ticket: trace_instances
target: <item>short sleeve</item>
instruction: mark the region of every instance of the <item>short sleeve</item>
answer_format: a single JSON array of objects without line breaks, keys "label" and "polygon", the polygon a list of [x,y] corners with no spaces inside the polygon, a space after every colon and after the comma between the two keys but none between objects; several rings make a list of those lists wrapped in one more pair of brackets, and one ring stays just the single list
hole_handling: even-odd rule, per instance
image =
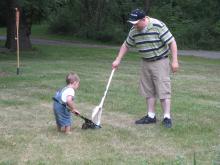
[{"label": "short sleeve", "polygon": [[163,22],[162,25],[159,29],[158,27],[159,34],[159,38],[166,44],[167,44],[171,43],[174,39],[173,35],[171,33],[167,27]]},{"label": "short sleeve", "polygon": [[136,46],[135,45],[135,41],[131,33],[131,31],[130,31],[125,41],[125,43],[128,48]]},{"label": "short sleeve", "polygon": [[64,103],[68,102],[67,101],[67,96],[71,96],[74,97],[75,96],[75,92],[73,88],[66,88],[62,93],[62,94],[61,98]]}]

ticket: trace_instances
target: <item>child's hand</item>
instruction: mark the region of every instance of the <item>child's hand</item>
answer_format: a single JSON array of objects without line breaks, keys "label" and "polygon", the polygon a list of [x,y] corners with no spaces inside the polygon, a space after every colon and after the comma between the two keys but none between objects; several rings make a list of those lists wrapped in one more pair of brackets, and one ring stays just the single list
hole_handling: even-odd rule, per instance
[{"label": "child's hand", "polygon": [[74,109],[73,112],[74,113],[77,115],[80,115],[80,112],[78,110]]}]

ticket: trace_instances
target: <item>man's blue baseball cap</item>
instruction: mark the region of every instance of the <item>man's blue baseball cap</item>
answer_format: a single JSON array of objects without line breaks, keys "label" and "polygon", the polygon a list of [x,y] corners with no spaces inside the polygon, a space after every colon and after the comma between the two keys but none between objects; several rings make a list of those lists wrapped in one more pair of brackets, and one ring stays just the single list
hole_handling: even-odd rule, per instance
[{"label": "man's blue baseball cap", "polygon": [[139,20],[144,18],[146,14],[145,13],[143,10],[139,9],[136,9],[132,11],[129,16],[128,22],[132,23],[130,24],[134,24],[138,23]]}]

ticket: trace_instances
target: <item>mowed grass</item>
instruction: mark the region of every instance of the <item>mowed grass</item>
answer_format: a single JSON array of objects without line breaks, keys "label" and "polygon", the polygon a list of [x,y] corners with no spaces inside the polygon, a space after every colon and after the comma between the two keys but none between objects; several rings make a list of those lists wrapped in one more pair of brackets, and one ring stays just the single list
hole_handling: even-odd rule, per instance
[{"label": "mowed grass", "polygon": [[129,53],[124,59],[119,68],[115,73],[104,107],[102,118],[102,129],[96,130],[81,130],[83,121],[74,115],[73,134],[68,136],[57,132],[52,109],[52,97],[57,89],[65,85],[65,75],[72,70],[79,74],[81,81],[80,89],[76,93],[76,103],[82,115],[91,118],[92,110],[101,101],[111,70],[111,64],[117,54],[116,50],[92,48],[83,48],[67,46],[35,46],[33,51],[21,52],[21,58],[20,75],[16,75],[16,58],[15,53],[0,53],[0,160],[0,165],[69,165],[76,164],[113,165],[124,164],[137,165],[156,164],[173,165],[191,164],[195,162],[200,165],[215,164],[220,164],[220,64],[220,60],[213,60],[191,57],[180,57],[180,71],[172,76],[172,86],[173,90],[172,105],[173,128],[169,129],[164,128],[161,124],[163,114],[158,101],[157,114],[158,122],[153,125],[136,126],[133,122],[146,114],[145,99],[139,95],[138,87],[140,60],[135,53]]}]

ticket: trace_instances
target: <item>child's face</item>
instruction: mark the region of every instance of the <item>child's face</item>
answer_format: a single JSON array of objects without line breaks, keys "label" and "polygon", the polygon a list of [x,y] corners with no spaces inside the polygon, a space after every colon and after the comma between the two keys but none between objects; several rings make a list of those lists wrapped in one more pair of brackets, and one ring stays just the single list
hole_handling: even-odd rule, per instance
[{"label": "child's face", "polygon": [[80,85],[80,82],[79,81],[75,81],[75,83],[74,81],[72,85],[73,89],[78,89]]}]

